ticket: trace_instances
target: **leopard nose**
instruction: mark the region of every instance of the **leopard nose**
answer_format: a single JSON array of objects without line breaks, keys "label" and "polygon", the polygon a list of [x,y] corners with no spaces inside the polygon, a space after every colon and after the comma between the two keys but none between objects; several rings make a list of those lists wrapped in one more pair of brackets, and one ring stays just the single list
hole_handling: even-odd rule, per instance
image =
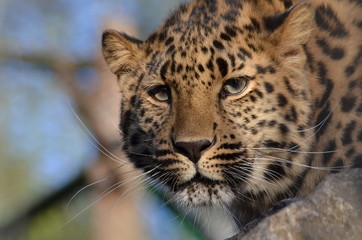
[{"label": "leopard nose", "polygon": [[174,142],[173,140],[173,145],[175,152],[177,152],[189,158],[192,162],[197,163],[201,156],[201,153],[213,145],[215,141],[211,142],[208,140],[197,140],[199,141],[181,142]]}]

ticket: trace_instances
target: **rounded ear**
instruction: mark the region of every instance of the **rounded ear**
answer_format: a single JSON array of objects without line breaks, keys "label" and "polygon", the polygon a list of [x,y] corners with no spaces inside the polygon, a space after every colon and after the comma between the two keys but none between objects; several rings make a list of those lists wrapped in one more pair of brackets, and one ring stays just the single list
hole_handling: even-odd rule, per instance
[{"label": "rounded ear", "polygon": [[102,51],[105,59],[112,72],[118,75],[126,73],[131,71],[137,67],[142,58],[142,52],[141,47],[143,42],[135,38],[129,36],[124,33],[121,33],[114,30],[107,30],[103,32],[102,39]]},{"label": "rounded ear", "polygon": [[311,6],[309,1],[301,1],[301,2],[291,7],[284,12],[276,14],[277,15],[269,16],[264,18],[264,24],[267,31],[269,32],[266,40],[275,46],[275,50],[277,51],[279,56],[283,56],[285,57],[297,55],[300,53],[300,47],[306,44],[309,40],[310,35],[313,28],[314,13]]}]

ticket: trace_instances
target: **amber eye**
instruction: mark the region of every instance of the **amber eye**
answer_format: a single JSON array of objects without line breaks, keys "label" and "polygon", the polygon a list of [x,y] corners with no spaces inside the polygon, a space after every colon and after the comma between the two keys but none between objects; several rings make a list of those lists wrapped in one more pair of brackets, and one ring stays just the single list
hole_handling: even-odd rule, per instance
[{"label": "amber eye", "polygon": [[157,101],[162,102],[168,102],[171,98],[171,93],[169,87],[165,85],[159,85],[161,86],[157,86],[152,89],[148,91],[148,93],[151,97]]},{"label": "amber eye", "polygon": [[241,77],[239,78],[232,78],[227,80],[223,85],[221,92],[221,96],[225,97],[228,96],[234,96],[239,94],[243,92],[246,88],[249,82],[246,78],[241,78]]}]

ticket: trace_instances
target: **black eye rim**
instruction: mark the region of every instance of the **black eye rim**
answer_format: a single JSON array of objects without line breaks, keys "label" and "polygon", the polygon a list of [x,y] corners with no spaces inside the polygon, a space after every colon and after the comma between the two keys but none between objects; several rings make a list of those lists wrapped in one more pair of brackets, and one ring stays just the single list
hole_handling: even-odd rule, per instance
[{"label": "black eye rim", "polygon": [[[171,91],[169,87],[170,86],[164,85],[158,85],[149,90],[148,91],[149,96],[151,96],[155,101],[165,103],[165,102],[168,103],[171,101]],[[168,96],[167,100],[161,100],[159,99],[155,96],[156,94],[162,92],[160,91],[164,91],[167,95]]]},{"label": "black eye rim", "polygon": [[[225,81],[222,86],[221,93],[220,93],[222,98],[225,98],[229,96],[237,96],[244,92],[248,86],[250,81],[248,77],[232,77],[234,78],[230,78]],[[243,87],[239,92],[235,93],[231,93],[226,90],[225,85],[228,85],[226,84],[231,82],[242,82],[243,86]]]}]

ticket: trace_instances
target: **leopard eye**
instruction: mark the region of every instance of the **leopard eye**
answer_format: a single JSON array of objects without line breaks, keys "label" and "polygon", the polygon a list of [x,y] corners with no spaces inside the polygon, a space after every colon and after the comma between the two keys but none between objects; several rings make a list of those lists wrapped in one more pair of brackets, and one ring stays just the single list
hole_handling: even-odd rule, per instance
[{"label": "leopard eye", "polygon": [[247,79],[243,78],[231,78],[224,82],[221,92],[221,94],[223,97],[230,96],[234,96],[239,94],[243,92],[246,88],[249,82]]},{"label": "leopard eye", "polygon": [[148,94],[155,100],[161,102],[168,102],[171,98],[171,93],[169,87],[165,85],[159,85],[161,86],[157,86],[152,89],[148,91]]}]

